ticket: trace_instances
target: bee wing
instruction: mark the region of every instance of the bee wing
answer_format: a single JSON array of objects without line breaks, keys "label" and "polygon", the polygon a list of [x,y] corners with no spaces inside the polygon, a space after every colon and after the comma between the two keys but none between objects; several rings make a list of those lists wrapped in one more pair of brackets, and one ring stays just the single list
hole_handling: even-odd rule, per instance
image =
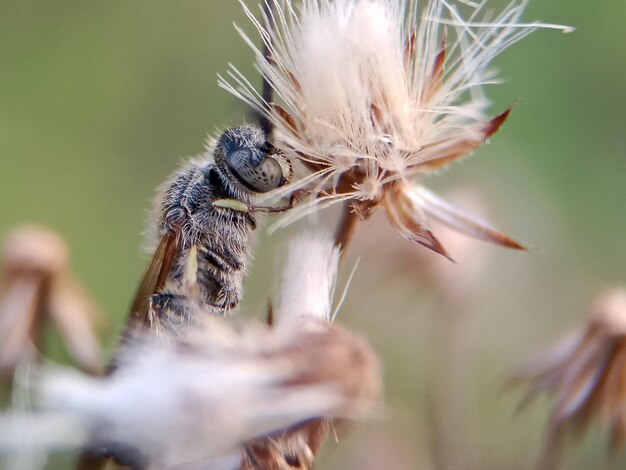
[{"label": "bee wing", "polygon": [[171,270],[173,262],[178,250],[176,240],[176,235],[174,231],[169,231],[161,238],[154,255],[144,275],[131,308],[129,321],[136,324],[147,322],[150,297],[163,287]]}]

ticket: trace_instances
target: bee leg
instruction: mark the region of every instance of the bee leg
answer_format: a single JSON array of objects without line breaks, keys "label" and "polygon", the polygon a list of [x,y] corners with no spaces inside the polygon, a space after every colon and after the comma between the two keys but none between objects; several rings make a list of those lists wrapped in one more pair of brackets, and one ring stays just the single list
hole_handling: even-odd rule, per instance
[{"label": "bee leg", "polygon": [[187,305],[187,301],[185,297],[167,292],[152,295],[150,302],[150,308],[149,315],[151,323],[157,323],[158,326],[164,326],[167,330],[186,325],[189,317]]},{"label": "bee leg", "polygon": [[139,450],[123,444],[112,442],[105,443],[101,442],[91,444],[86,450],[85,448],[86,455],[81,458],[80,464],[80,468],[88,469],[93,468],[101,462],[101,459],[106,459],[111,458],[114,462],[127,468],[131,468],[134,470],[145,470],[149,468],[149,463],[146,456],[142,454]]}]

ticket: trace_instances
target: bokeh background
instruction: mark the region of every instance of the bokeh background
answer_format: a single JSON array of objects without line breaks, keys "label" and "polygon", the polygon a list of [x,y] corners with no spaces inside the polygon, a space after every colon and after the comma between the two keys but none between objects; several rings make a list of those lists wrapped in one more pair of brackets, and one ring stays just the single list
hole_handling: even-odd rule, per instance
[{"label": "bokeh background", "polygon": [[[494,115],[518,99],[511,116],[501,132],[475,155],[428,182],[430,186],[451,195],[461,207],[475,207],[495,225],[533,247],[528,254],[454,239],[449,250],[460,259],[458,266],[423,255],[423,249],[402,240],[376,220],[361,227],[347,267],[358,257],[362,258],[339,318],[342,323],[367,335],[380,352],[386,369],[388,415],[342,436],[340,445],[328,443],[322,468],[461,468],[476,469],[531,468],[542,439],[549,401],[539,401],[521,414],[514,413],[520,390],[505,391],[506,377],[519,363],[581,323],[594,296],[605,287],[626,281],[626,131],[626,31],[626,1],[537,0],[528,7],[526,18],[576,26],[574,35],[541,30],[504,53],[495,63],[507,83],[490,88]],[[206,136],[227,125],[254,119],[239,102],[216,87],[216,77],[231,61],[252,77],[251,54],[237,35],[231,23],[247,24],[237,1],[150,0],[91,2],[73,0],[2,2],[0,6],[0,235],[19,224],[37,222],[59,231],[70,244],[74,270],[108,315],[109,326],[101,335],[110,351],[148,258],[141,251],[153,191],[184,158],[201,152]],[[284,233],[269,237],[261,232],[243,309],[249,315],[260,315],[268,295],[275,291]],[[598,429],[571,449],[566,468],[620,468],[626,465],[625,454],[606,460],[607,439]],[[57,337],[50,335],[46,344],[48,356],[61,361],[67,357]]]}]

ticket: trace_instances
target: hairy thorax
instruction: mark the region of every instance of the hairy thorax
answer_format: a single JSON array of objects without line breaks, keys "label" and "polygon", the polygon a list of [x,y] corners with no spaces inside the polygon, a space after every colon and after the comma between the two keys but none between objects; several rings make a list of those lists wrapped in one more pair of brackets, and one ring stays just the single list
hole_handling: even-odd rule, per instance
[{"label": "hairy thorax", "polygon": [[[240,302],[243,280],[250,254],[249,238],[256,225],[255,217],[249,212],[221,206],[218,202],[237,200],[244,208],[252,202],[251,197],[242,197],[241,193],[236,193],[227,179],[222,178],[216,166],[211,162],[202,164],[193,164],[178,174],[164,193],[160,204],[159,232],[161,236],[169,231],[174,231],[178,236],[179,255],[175,261],[165,290],[188,291],[188,286],[181,286],[186,282],[195,282],[197,292],[196,300],[220,314],[235,307]],[[189,279],[189,265],[194,267],[193,279]],[[189,256],[196,257],[196,262],[190,261]]]}]

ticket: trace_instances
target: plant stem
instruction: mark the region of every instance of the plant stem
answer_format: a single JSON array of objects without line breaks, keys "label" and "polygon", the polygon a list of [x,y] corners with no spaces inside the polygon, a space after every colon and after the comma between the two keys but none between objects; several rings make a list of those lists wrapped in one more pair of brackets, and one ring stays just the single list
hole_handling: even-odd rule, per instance
[{"label": "plant stem", "polygon": [[466,378],[468,346],[468,334],[470,323],[470,316],[452,302],[443,299],[435,317],[434,345],[438,366],[433,376],[432,431],[432,437],[434,468],[442,470],[467,468],[467,427],[464,400],[466,392]]},{"label": "plant stem", "polygon": [[335,245],[341,248],[341,258],[342,260],[347,250],[347,248],[355,232],[358,221],[359,222],[360,218],[353,208],[352,203],[346,202],[343,206],[342,215],[335,233]]}]

